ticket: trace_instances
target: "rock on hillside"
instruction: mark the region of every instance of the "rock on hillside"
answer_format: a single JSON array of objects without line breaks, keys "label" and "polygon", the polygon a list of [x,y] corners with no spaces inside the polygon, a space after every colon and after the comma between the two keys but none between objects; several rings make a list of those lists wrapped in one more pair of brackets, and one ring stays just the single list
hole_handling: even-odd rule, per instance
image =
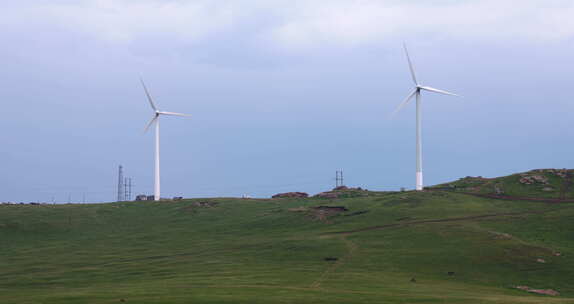
[{"label": "rock on hillside", "polygon": [[307,193],[301,192],[289,192],[285,193],[281,193],[273,195],[272,198],[307,198],[309,195]]},{"label": "rock on hillside", "polygon": [[367,196],[369,195],[369,191],[360,187],[355,188],[344,186],[338,186],[332,190],[319,193],[313,196],[315,197],[332,199],[354,197]]}]

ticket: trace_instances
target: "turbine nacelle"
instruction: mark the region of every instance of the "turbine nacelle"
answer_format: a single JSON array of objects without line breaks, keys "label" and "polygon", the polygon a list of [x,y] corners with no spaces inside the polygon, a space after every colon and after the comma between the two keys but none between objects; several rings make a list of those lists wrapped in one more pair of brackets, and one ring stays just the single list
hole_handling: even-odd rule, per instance
[{"label": "turbine nacelle", "polygon": [[415,86],[414,90],[410,93],[407,97],[396,109],[391,116],[393,116],[401,110],[404,106],[410,102],[415,95],[420,95],[422,90],[437,93],[446,95],[457,96],[461,96],[444,90],[437,89],[432,87],[420,85],[417,80],[415,70],[410,58],[406,45],[407,44],[403,44],[408,63],[411,76]]},{"label": "turbine nacelle", "polygon": [[154,116],[150,122],[146,125],[144,132],[148,132],[147,131],[151,125],[152,125],[158,120],[160,115],[177,116],[185,117],[189,117],[191,115],[186,114],[173,112],[161,111],[157,108],[142,78],[140,78],[140,81],[143,87],[147,97],[150,105],[154,112]]}]

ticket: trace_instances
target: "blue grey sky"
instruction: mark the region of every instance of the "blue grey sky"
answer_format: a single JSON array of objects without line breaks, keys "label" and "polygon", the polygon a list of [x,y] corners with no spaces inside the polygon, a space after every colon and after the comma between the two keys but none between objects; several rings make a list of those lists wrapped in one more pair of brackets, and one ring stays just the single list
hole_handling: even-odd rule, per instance
[{"label": "blue grey sky", "polygon": [[162,121],[162,196],[208,197],[248,195],[259,198],[286,191],[319,192],[333,187],[335,170],[344,170],[346,184],[378,191],[415,187],[415,115],[412,103],[391,120],[390,115],[413,87],[401,43],[407,43],[421,83],[458,93],[464,98],[427,94],[423,96],[423,164],[426,184],[436,184],[468,175],[493,177],[536,168],[573,168],[572,81],[574,42],[574,2],[548,0],[498,1],[338,1],[273,1],[39,0],[35,1],[3,1],[0,5],[0,68],[2,111],[0,201],[67,201],[70,194],[73,201],[111,201],[115,199],[117,166],[123,163],[126,175],[133,178],[134,194],[153,192],[153,132],[142,133],[152,114],[138,79],[142,75],[161,110],[189,113],[192,118],[166,117]]}]

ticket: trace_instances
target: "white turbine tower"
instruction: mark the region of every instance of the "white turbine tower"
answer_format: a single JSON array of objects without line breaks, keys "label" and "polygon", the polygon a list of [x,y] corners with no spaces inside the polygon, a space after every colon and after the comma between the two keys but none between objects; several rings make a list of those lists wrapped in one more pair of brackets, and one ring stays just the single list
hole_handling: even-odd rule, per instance
[{"label": "white turbine tower", "polygon": [[448,95],[459,96],[459,95],[430,87],[420,85],[416,78],[415,71],[409,56],[406,44],[403,44],[413,82],[415,83],[415,88],[397,108],[393,113],[393,116],[412,100],[413,96],[416,96],[416,186],[415,190],[423,190],[422,156],[421,127],[421,111],[420,107],[421,101],[421,91],[423,90]]},{"label": "white turbine tower", "polygon": [[145,129],[146,133],[151,125],[155,123],[155,171],[154,194],[154,200],[159,202],[160,198],[160,146],[159,123],[159,119],[160,115],[182,116],[185,117],[190,116],[190,115],[178,113],[161,111],[157,109],[150,94],[144,82],[140,77],[141,82],[150,104],[154,112],[154,115],[152,119],[147,125]]}]

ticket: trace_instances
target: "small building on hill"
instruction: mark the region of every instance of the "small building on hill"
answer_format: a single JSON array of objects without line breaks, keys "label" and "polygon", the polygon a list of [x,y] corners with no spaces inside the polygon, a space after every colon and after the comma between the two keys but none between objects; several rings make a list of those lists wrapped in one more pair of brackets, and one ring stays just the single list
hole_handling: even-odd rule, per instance
[{"label": "small building on hill", "polygon": [[139,194],[141,195],[137,195],[135,199],[135,201],[146,201],[148,200],[148,196],[144,194]]}]

